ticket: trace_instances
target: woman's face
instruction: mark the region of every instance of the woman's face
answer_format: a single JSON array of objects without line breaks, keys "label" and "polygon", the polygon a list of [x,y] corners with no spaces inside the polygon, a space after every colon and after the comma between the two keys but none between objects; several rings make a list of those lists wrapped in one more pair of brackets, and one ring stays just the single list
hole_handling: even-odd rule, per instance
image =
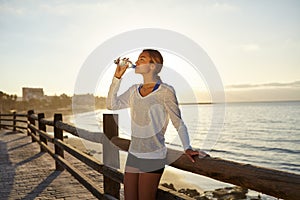
[{"label": "woman's face", "polygon": [[151,60],[150,56],[148,52],[143,52],[139,55],[138,60],[134,63],[136,64],[135,73],[142,74],[151,73],[153,70],[153,64],[152,66],[150,62]]}]

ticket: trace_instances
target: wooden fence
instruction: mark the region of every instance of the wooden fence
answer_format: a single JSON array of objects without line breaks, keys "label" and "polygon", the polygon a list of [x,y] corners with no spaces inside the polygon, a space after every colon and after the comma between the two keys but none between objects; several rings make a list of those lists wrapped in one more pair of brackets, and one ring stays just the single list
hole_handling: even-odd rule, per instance
[{"label": "wooden fence", "polygon": [[[32,142],[39,142],[42,151],[48,152],[54,159],[56,164],[56,170],[68,170],[73,176],[99,199],[120,199],[120,186],[123,182],[123,173],[110,167],[112,165],[119,166],[119,148],[124,151],[128,150],[130,142],[131,141],[118,137],[118,116],[111,114],[103,114],[103,133],[97,133],[98,137],[96,141],[102,143],[103,147],[103,163],[67,144],[63,140],[63,131],[67,132],[76,136],[83,135],[95,135],[95,133],[72,126],[63,122],[62,114],[54,114],[54,121],[46,120],[43,113],[35,114],[33,110],[29,110],[27,114],[19,114],[15,113],[9,114],[0,114],[0,128],[9,128],[15,131],[19,130],[23,131],[27,131],[27,135],[32,137]],[[212,157],[199,158],[195,158],[195,163],[190,162],[186,156],[180,151],[168,149],[168,153],[167,158],[171,166],[176,168],[212,178],[221,181],[229,183],[260,192],[279,198],[296,200],[300,199],[300,175],[290,173],[277,170],[259,167],[248,164],[244,164]],[[64,150],[104,176],[104,190],[98,187],[85,175],[64,159]],[[191,199],[191,198],[167,188],[159,186],[157,199],[175,200],[176,199]],[[47,133],[46,126],[52,126],[54,129],[54,136]],[[48,141],[54,144],[54,152],[47,144]],[[115,163],[111,163],[111,157],[113,155]],[[19,125],[24,123],[26,126]],[[16,118],[22,118],[22,120]]]}]

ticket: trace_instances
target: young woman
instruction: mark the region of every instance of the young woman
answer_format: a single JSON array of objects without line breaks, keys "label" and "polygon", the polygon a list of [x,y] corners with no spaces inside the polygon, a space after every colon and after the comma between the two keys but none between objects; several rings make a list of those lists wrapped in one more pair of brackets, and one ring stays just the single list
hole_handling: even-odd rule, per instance
[{"label": "young woman", "polygon": [[204,152],[195,151],[191,148],[187,129],[182,119],[174,89],[170,86],[162,82],[158,74],[161,70],[163,65],[163,58],[159,51],[150,49],[143,50],[135,64],[136,64],[135,73],[143,75],[143,84],[136,84],[129,88],[126,92],[119,96],[117,94],[121,81],[123,75],[128,67],[128,65],[124,66],[117,66],[109,91],[107,99],[107,109],[116,110],[126,108],[130,108],[131,118],[131,141],[125,170],[124,183],[124,192],[126,200],[152,200],[156,199],[156,194],[166,161],[167,147],[166,149],[164,135],[170,118],[177,130],[184,148],[186,154],[193,163],[194,161],[193,156],[199,155],[206,156]]}]

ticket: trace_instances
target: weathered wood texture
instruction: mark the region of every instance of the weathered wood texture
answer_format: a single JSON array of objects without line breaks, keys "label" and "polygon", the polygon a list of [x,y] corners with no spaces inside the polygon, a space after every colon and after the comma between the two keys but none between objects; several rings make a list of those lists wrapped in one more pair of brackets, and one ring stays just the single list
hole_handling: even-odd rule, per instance
[{"label": "weathered wood texture", "polygon": [[[54,138],[58,139],[62,141],[63,141],[63,130],[60,129],[55,126],[54,127]],[[64,152],[62,148],[59,147],[61,146],[55,145],[55,154],[56,154],[62,157],[63,159],[64,157]],[[62,114],[55,114],[54,117],[54,123],[55,125],[58,121],[62,121]],[[61,171],[63,171],[64,168],[60,164],[56,159],[56,170]]]},{"label": "weathered wood texture", "polygon": [[[42,119],[46,117],[45,116],[44,113],[39,113],[38,116],[38,126],[39,130],[46,132],[46,125],[41,122]],[[40,140],[41,141],[45,143],[46,146],[47,144],[47,138],[46,138],[41,134],[39,134]],[[40,145],[40,151],[42,152],[44,151],[42,147]]]},{"label": "weathered wood texture", "polygon": [[[28,128],[30,129],[30,125],[29,127],[30,123],[31,125],[35,125],[35,121],[32,117],[34,116],[34,111],[33,110],[29,110],[28,113],[28,119],[27,117],[28,121]],[[34,135],[35,133],[35,131],[34,130],[30,130]],[[33,135],[32,138],[32,142],[34,142],[35,141]],[[30,135],[28,130],[27,135]]]},{"label": "weathered wood texture", "polygon": [[[103,117],[103,131],[106,137],[104,137],[103,144],[103,159],[104,165],[114,168],[119,168],[119,150],[110,142],[111,138],[118,136],[118,115],[108,114],[104,114]],[[112,179],[108,176],[104,175],[104,192],[113,196],[116,198],[120,199],[120,183],[119,183]]]}]

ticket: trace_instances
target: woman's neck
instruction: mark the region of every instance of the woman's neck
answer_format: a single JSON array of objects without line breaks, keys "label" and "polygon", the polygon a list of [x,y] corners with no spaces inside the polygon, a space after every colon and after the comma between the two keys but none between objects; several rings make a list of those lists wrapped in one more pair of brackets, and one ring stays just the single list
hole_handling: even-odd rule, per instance
[{"label": "woman's neck", "polygon": [[151,75],[152,76],[143,75],[144,84],[152,83],[156,83],[158,80],[156,77]]}]

